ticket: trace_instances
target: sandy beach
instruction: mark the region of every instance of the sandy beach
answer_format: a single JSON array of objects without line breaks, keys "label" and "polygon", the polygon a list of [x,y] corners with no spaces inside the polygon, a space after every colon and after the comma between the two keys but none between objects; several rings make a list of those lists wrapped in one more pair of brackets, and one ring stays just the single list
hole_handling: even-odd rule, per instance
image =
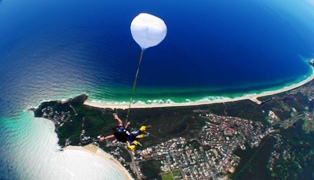
[{"label": "sandy beach", "polygon": [[[257,99],[257,98],[276,94],[288,91],[299,87],[313,80],[314,78],[314,68],[312,68],[312,74],[306,79],[298,83],[294,84],[290,86],[287,86],[281,89],[270,91],[266,91],[262,93],[258,94],[248,94],[241,97],[233,98],[224,98],[212,100],[202,100],[195,102],[178,103],[152,104],[138,103],[132,104],[131,108],[150,108],[167,107],[188,106],[206,105],[207,104],[220,103],[236,101],[242,100],[246,100],[248,99],[258,104],[259,104],[263,103]],[[113,104],[114,103],[109,103],[85,101],[84,105],[101,108],[122,109],[128,109],[130,104],[126,103],[120,103],[122,104],[117,103]]]},{"label": "sandy beach", "polygon": [[124,179],[133,180],[133,179],[126,169],[113,157],[109,154],[104,151],[96,146],[89,144],[90,145],[82,146],[68,146],[62,149],[66,151],[69,150],[74,150],[83,151],[91,154],[95,156],[97,156],[101,158],[107,162],[111,162],[112,166],[113,166],[120,171],[124,175]]}]

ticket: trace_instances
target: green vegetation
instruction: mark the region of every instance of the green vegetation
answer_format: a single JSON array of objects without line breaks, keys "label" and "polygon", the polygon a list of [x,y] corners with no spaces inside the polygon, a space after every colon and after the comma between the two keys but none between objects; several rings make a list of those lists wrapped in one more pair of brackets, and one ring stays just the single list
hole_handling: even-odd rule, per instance
[{"label": "green vegetation", "polygon": [[311,134],[309,133],[314,132],[314,120],[311,118],[304,118],[304,122],[303,129],[307,134]]},{"label": "green vegetation", "polygon": [[259,146],[259,147],[252,148],[247,144],[245,144],[246,148],[245,152],[242,149],[238,148],[234,153],[241,158],[241,161],[234,174],[231,174],[230,180],[231,179],[237,180],[248,179],[271,179],[270,171],[269,171],[267,167],[269,156],[272,150],[272,146],[274,145],[275,141],[276,140],[272,137],[267,137],[265,140],[264,138]]},{"label": "green vegetation", "polygon": [[179,169],[177,170],[175,170],[171,172],[165,173],[161,175],[162,179],[163,180],[169,180],[182,179],[181,177],[181,173]]},{"label": "green vegetation", "polygon": [[198,149],[202,146],[201,145],[198,141],[194,140],[186,144],[189,146],[192,146],[194,150],[195,149],[200,150]]},{"label": "green vegetation", "polygon": [[82,119],[84,118],[84,128],[86,136],[94,136],[94,137],[100,134],[107,134],[108,129],[112,130],[110,125],[115,126],[116,124],[112,117],[112,110],[108,109],[98,109],[90,110],[92,109],[85,106],[75,108]]},{"label": "green vegetation", "polygon": [[313,135],[309,135],[305,133],[302,129],[303,121],[297,121],[295,125],[287,129],[281,130],[282,140],[282,144],[275,149],[278,154],[280,154],[275,160],[275,165],[273,168],[273,174],[282,179],[313,179],[312,172],[314,163],[313,158],[314,160],[314,144],[313,146],[314,139]]},{"label": "green vegetation", "polygon": [[173,176],[176,178],[181,176],[181,173],[179,169],[177,170],[172,171]]},{"label": "green vegetation", "polygon": [[174,180],[174,178],[172,174],[172,172],[168,172],[170,173],[166,173],[161,175],[162,179],[163,180]]},{"label": "green vegetation", "polygon": [[161,179],[160,172],[160,168],[161,164],[160,161],[154,160],[149,160],[147,161],[141,162],[140,164],[142,171],[142,172],[145,177],[145,179],[149,180],[154,179]]}]

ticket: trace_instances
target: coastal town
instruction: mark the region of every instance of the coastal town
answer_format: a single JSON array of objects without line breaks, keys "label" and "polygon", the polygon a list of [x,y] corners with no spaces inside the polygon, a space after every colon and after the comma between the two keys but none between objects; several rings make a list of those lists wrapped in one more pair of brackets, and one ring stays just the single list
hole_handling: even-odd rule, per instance
[{"label": "coastal town", "polygon": [[[205,125],[202,129],[197,138],[188,141],[182,137],[174,138],[167,141],[142,150],[138,150],[132,154],[132,163],[125,162],[125,160],[120,158],[119,148],[110,152],[113,156],[120,160],[123,164],[127,164],[136,175],[138,179],[145,178],[141,171],[140,163],[152,159],[160,162],[161,166],[160,167],[161,173],[166,174],[178,171],[181,173],[176,173],[175,179],[216,179],[227,175],[234,172],[241,159],[232,152],[238,148],[245,150],[247,145],[254,147],[259,146],[261,140],[274,130],[271,128],[267,128],[260,122],[255,122],[234,117],[227,117],[211,114],[199,115],[207,120]],[[111,142],[108,142],[108,146],[112,146]]]},{"label": "coastal town", "polygon": [[[274,130],[271,128],[267,128],[260,122],[228,116],[222,116],[195,111],[199,117],[205,120],[205,124],[195,138],[189,139],[182,137],[173,138],[165,142],[139,150],[139,149],[134,152],[129,152],[132,160],[129,162],[121,157],[121,153],[126,153],[119,148],[125,148],[124,143],[113,143],[110,141],[106,141],[106,146],[119,147],[109,153],[114,157],[122,164],[130,170],[136,179],[146,178],[141,169],[141,163],[150,160],[154,160],[160,162],[160,174],[167,174],[177,172],[174,179],[204,179],[224,177],[234,172],[241,159],[232,152],[238,148],[245,150],[247,146],[255,147],[259,146],[261,140]],[[42,116],[53,121],[57,129],[67,123],[73,123],[70,111],[65,112],[54,111],[50,105],[41,110]],[[91,142],[98,147],[97,137],[93,138],[85,135],[84,125],[85,117],[82,120],[80,139],[79,145],[85,145]],[[71,142],[68,137],[65,142],[65,146],[69,145]],[[73,112],[77,113],[71,105]],[[273,117],[270,112],[269,119]]]}]

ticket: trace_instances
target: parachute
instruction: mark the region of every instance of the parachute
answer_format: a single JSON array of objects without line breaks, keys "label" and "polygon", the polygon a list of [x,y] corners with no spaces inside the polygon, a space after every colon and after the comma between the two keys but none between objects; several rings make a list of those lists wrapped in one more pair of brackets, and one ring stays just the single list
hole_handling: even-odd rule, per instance
[{"label": "parachute", "polygon": [[138,67],[136,72],[132,90],[126,121],[127,121],[129,116],[132,102],[132,99],[136,85],[141,62],[142,60],[144,50],[150,47],[152,47],[158,45],[165,37],[167,33],[167,28],[163,20],[153,15],[146,13],[140,13],[139,15],[135,17],[131,23],[130,29],[133,38],[136,42],[141,48],[141,52],[139,60]]},{"label": "parachute", "polygon": [[167,33],[167,28],[163,20],[153,15],[145,13],[140,13],[139,15],[135,17],[131,23],[130,30],[131,28],[131,33],[133,38],[142,49],[143,50],[147,49],[147,48],[155,46],[159,44],[165,37]]},{"label": "parachute", "polygon": [[[141,52],[139,60],[138,67],[136,72],[134,81],[128,110],[126,118],[127,123],[130,112],[132,101],[132,99],[136,85],[138,75],[143,55],[144,50],[151,47],[158,45],[165,37],[167,33],[167,28],[163,20],[155,16],[145,13],[141,13],[135,17],[131,23],[130,29],[133,38],[136,42],[141,48]],[[125,142],[129,150],[134,151],[137,145],[141,145],[137,140],[148,136],[150,133],[146,133],[146,129],[152,126],[142,126],[135,132],[131,132],[127,129],[128,123],[124,128],[122,125],[122,121],[118,117],[116,113],[114,113],[114,118],[118,121],[119,125],[112,128],[114,134],[104,137],[99,136],[99,141],[107,140],[107,139],[115,137],[117,141]]]}]

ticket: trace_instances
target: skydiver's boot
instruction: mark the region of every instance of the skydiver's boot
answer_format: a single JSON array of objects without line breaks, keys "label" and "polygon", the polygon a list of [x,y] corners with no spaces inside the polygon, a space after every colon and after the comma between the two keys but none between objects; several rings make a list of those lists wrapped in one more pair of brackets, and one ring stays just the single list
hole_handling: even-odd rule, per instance
[{"label": "skydiver's boot", "polygon": [[128,150],[133,151],[135,150],[136,146],[136,145],[131,144],[127,141],[126,143],[127,147]]},{"label": "skydiver's boot", "polygon": [[144,134],[140,134],[136,136],[136,139],[142,139],[144,136]]},{"label": "skydiver's boot", "polygon": [[133,144],[137,146],[137,145],[141,146],[143,145],[139,142],[135,140],[131,143]]},{"label": "skydiver's boot", "polygon": [[142,126],[138,129],[142,132],[145,132],[147,128],[146,126]]},{"label": "skydiver's boot", "polygon": [[145,132],[141,133],[141,134],[136,136],[137,139],[140,139],[144,137],[148,137],[149,135],[149,133],[148,132]]},{"label": "skydiver's boot", "polygon": [[143,132],[144,132],[148,129],[152,128],[152,126],[150,125],[146,125],[148,126],[141,126],[139,130]]}]

